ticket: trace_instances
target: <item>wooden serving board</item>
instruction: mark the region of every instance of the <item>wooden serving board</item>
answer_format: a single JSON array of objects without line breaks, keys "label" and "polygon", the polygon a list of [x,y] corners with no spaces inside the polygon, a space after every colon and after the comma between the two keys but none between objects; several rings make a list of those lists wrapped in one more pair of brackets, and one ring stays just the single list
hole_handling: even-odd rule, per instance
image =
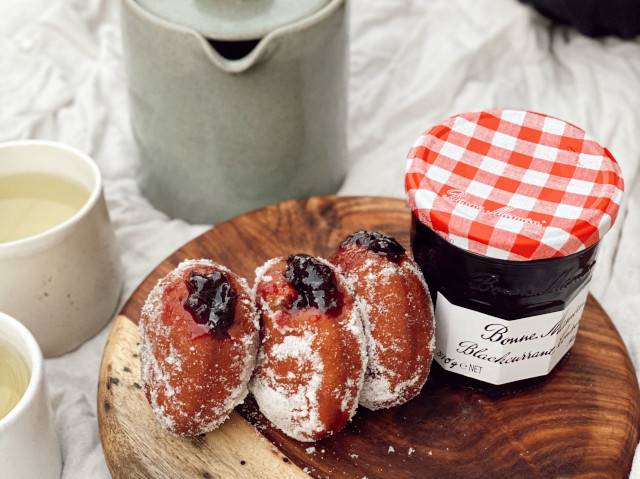
[{"label": "wooden serving board", "polygon": [[375,413],[362,408],[345,431],[315,444],[295,442],[270,426],[250,397],[221,428],[205,436],[189,439],[178,438],[158,427],[140,387],[137,322],[141,305],[157,280],[186,258],[211,257],[252,281],[254,268],[271,257],[299,252],[328,256],[347,234],[361,228],[382,230],[408,245],[410,213],[401,200],[365,197],[322,197],[299,201],[289,201],[237,217],[217,226],[184,246],[160,264],[137,288],[114,323],[103,355],[98,388],[98,415],[102,443],[109,468],[114,478],[300,478],[309,475],[319,478],[509,478],[622,478],[628,475],[639,434],[639,411],[640,397],[635,373],[622,341],[604,310],[590,296],[574,348],[547,379],[509,395],[491,395],[458,384],[436,367],[419,397],[403,406]]}]

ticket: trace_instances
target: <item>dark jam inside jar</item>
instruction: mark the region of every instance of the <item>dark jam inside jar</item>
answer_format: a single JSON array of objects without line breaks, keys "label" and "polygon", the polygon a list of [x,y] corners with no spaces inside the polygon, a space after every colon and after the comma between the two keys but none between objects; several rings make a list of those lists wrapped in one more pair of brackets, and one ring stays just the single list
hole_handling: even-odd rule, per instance
[{"label": "dark jam inside jar", "polygon": [[[564,310],[590,279],[597,254],[597,244],[577,253],[562,257],[528,261],[511,261],[482,256],[462,249],[450,243],[434,232],[413,215],[411,233],[411,245],[414,257],[423,272],[438,315],[438,295],[444,295],[449,303],[508,321],[510,321]],[[447,375],[453,382],[496,393],[511,392],[543,381],[551,375],[517,381],[497,386],[454,373],[442,372],[442,367],[437,367],[442,373]]]},{"label": "dark jam inside jar", "polygon": [[565,308],[582,286],[590,279],[596,257],[597,245],[568,256],[548,259],[527,261],[512,261],[486,257],[466,251],[449,243],[414,217],[412,221],[411,244],[415,260],[421,266],[435,305],[439,291],[445,295],[449,301],[457,305],[507,320],[514,320],[561,310]]}]

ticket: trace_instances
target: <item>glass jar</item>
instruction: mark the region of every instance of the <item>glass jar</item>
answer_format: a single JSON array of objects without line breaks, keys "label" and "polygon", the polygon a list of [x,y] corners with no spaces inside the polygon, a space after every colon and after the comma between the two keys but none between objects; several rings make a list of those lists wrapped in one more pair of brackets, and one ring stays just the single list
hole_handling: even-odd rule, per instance
[{"label": "glass jar", "polygon": [[489,385],[504,385],[546,376],[567,353],[576,339],[600,240],[613,224],[618,211],[624,186],[619,167],[611,154],[576,126],[543,114],[513,110],[489,110],[452,116],[423,134],[409,152],[405,184],[413,214],[411,240],[414,257],[424,273],[435,306],[436,326],[436,363],[445,370]]},{"label": "glass jar", "polygon": [[[443,239],[413,215],[411,231],[411,245],[414,257],[424,274],[438,316],[436,361],[444,370],[482,381],[498,384],[526,379],[496,371],[492,379],[487,375],[486,368],[526,355],[550,358],[534,376],[546,375],[565,355],[573,344],[578,330],[578,324],[587,298],[588,286],[596,260],[597,244],[570,256],[530,261],[510,261],[483,256],[461,249]],[[456,332],[449,326],[446,337],[443,330],[443,306],[447,307],[448,321],[458,321],[461,330]],[[477,328],[469,328],[467,324],[472,312],[479,312]],[[452,343],[448,349],[440,348],[446,342]]]}]

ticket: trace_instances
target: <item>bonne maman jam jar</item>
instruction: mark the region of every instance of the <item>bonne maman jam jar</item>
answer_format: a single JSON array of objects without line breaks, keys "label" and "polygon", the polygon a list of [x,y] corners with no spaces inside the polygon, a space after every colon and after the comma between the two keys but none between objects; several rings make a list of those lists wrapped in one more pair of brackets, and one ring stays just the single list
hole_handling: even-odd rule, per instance
[{"label": "bonne maman jam jar", "polygon": [[489,110],[450,117],[421,136],[408,155],[405,185],[413,215],[411,241],[414,256],[424,273],[434,301],[436,318],[436,361],[444,370],[496,385],[547,375],[573,345],[586,299],[599,242],[615,221],[624,188],[619,167],[610,152],[574,125],[539,113],[511,110]]}]

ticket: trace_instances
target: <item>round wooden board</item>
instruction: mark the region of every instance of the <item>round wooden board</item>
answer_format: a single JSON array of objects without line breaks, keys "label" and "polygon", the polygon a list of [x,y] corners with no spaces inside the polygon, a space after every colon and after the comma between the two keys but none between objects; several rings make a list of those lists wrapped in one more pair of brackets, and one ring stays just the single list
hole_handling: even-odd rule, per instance
[{"label": "round wooden board", "polygon": [[137,323],[140,308],[155,282],[186,258],[211,257],[252,281],[255,267],[272,257],[298,252],[328,256],[347,234],[361,228],[382,230],[408,244],[410,213],[401,200],[365,197],[322,197],[299,201],[290,201],[255,211],[221,224],[185,245],[164,261],[139,286],[116,319],[103,355],[98,388],[98,414],[102,444],[109,468],[114,478],[266,478],[305,477],[305,471],[314,477],[377,478],[526,478],[593,477],[627,478],[638,439],[639,395],[636,375],[620,336],[603,310],[591,296],[588,301],[574,348],[547,379],[512,395],[489,395],[453,383],[436,367],[419,397],[401,407],[374,412],[361,408],[347,430],[313,445],[292,440],[270,426],[250,398],[221,428],[205,436],[191,439],[178,438],[164,431],[156,423],[140,388]]}]

